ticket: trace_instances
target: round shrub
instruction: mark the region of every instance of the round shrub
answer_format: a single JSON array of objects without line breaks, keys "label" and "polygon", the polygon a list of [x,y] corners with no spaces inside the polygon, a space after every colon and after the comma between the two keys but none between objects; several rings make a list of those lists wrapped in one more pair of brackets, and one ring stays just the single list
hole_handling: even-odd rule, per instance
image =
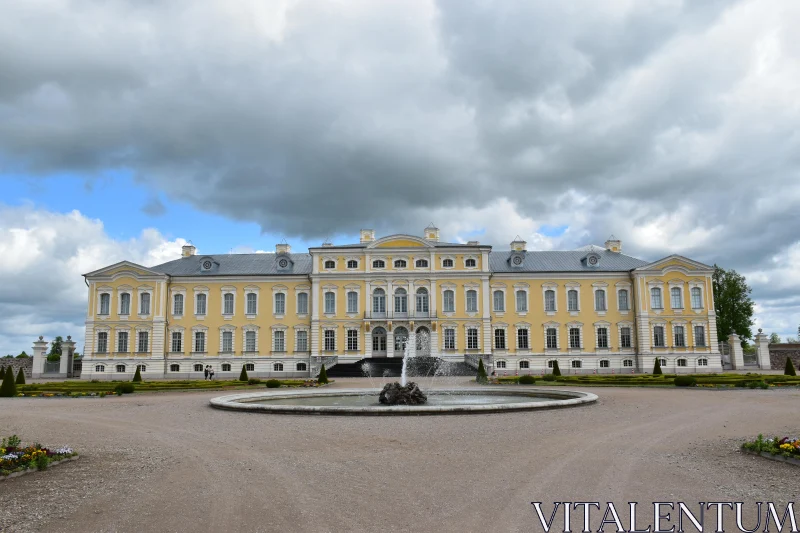
[{"label": "round shrub", "polygon": [[249,385],[256,385],[261,383],[261,380],[257,378],[249,378],[248,381],[247,381]]},{"label": "round shrub", "polygon": [[134,392],[134,387],[133,383],[121,383],[115,387],[115,391],[118,395],[125,394],[129,394]]},{"label": "round shrub", "polygon": [[556,381],[556,378],[557,376],[553,374],[546,374],[541,378],[545,381]]},{"label": "round shrub", "polygon": [[535,379],[533,376],[529,375],[524,375],[519,377],[518,383],[521,385],[531,385],[535,384]]},{"label": "round shrub", "polygon": [[281,382],[279,380],[275,379],[270,379],[266,381],[266,387],[269,388],[278,388],[281,386]]},{"label": "round shrub", "polygon": [[692,387],[696,385],[696,379],[691,376],[677,376],[674,380],[675,385],[679,387]]}]

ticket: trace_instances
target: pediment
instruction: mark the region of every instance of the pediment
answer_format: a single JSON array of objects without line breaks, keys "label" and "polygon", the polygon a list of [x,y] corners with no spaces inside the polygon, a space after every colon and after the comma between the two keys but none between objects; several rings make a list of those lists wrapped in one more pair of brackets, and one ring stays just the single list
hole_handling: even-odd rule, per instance
[{"label": "pediment", "polygon": [[702,271],[713,271],[713,267],[679,255],[674,254],[654,262],[635,269],[635,271],[658,271],[663,274],[672,271],[676,271],[684,273]]},{"label": "pediment", "polygon": [[368,248],[432,248],[435,247],[429,242],[424,239],[415,236],[398,234],[384,237],[369,244]]},{"label": "pediment", "polygon": [[165,276],[163,273],[157,272],[141,265],[136,264],[129,261],[122,261],[83,275],[86,277],[115,277],[128,276],[136,278],[156,275],[157,276]]}]

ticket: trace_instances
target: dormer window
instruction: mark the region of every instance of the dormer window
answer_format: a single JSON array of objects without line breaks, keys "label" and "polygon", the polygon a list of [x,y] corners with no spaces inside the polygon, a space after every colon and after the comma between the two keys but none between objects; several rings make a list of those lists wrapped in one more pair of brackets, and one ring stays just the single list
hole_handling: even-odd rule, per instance
[{"label": "dormer window", "polygon": [[394,261],[394,268],[406,268],[407,266],[407,261],[402,259],[399,259]]},{"label": "dormer window", "polygon": [[376,269],[381,269],[385,268],[385,261],[383,260],[377,259],[379,260],[374,260],[372,264],[372,267]]},{"label": "dormer window", "polygon": [[523,267],[525,259],[524,251],[513,251],[509,259],[509,262],[512,268],[519,269]]},{"label": "dormer window", "polygon": [[326,260],[324,263],[324,268],[327,269],[335,269],[336,265],[335,261],[333,260]]},{"label": "dormer window", "polygon": [[215,267],[215,263],[213,259],[210,257],[205,257],[200,260],[200,264],[201,270],[202,272],[206,272],[210,271]]},{"label": "dormer window", "polygon": [[584,259],[586,265],[590,267],[596,267],[598,266],[600,261],[600,255],[596,254],[591,253],[593,254],[588,254]]},{"label": "dormer window", "polygon": [[277,267],[278,271],[289,271],[292,266],[292,262],[289,257],[285,256],[278,256],[277,263]]}]

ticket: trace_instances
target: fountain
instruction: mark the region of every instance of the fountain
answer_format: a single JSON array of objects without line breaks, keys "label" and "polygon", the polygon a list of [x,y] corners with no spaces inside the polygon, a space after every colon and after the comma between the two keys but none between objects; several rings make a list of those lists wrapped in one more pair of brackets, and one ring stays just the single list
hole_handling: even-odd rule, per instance
[{"label": "fountain", "polygon": [[[385,405],[422,405],[427,403],[427,397],[419,388],[415,382],[407,383],[407,377],[408,361],[411,356],[410,342],[405,342],[403,347],[404,349],[403,361],[400,382],[387,383],[379,395],[379,403]],[[427,334],[423,332],[417,334],[421,336],[418,340],[422,342],[427,338]]]}]

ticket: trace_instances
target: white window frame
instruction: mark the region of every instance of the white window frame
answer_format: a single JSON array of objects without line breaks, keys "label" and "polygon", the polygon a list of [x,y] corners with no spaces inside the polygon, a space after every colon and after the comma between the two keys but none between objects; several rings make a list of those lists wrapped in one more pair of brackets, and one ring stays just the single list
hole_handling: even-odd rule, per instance
[{"label": "white window frame", "polygon": [[[310,329],[305,326],[295,326],[294,352],[303,353],[310,352]],[[300,346],[301,334],[304,334],[305,340],[305,346],[304,348]]]},{"label": "white window frame", "polygon": [[[323,342],[322,351],[328,353],[337,353],[337,337],[336,333],[337,328],[333,327],[324,327],[323,330],[322,340]],[[329,337],[332,339],[332,344],[332,348],[329,348],[331,344],[328,343]]]},{"label": "white window frame", "polygon": [[[650,309],[654,311],[662,311],[665,309],[664,304],[664,290],[663,285],[653,285],[651,283],[648,287],[649,291]],[[660,306],[654,306],[655,302],[654,293],[655,290],[658,290],[659,298],[660,302]]]},{"label": "white window frame", "polygon": [[[670,303],[670,309],[675,310],[684,310],[684,295],[682,286],[674,285],[670,285],[669,289]],[[678,292],[678,301],[679,305],[677,306],[674,305],[674,294],[673,294],[676,289]]]},{"label": "white window frame", "polygon": [[[243,298],[244,310],[245,318],[251,320],[257,318],[260,312],[261,299],[260,296],[260,287],[252,285],[250,285],[243,288]],[[250,313],[248,307],[248,299],[250,294],[254,294],[255,298],[256,306],[255,313]]]},{"label": "white window frame", "polygon": [[[118,314],[120,319],[124,319],[128,317],[132,314],[131,311],[133,304],[133,300],[132,289],[125,287],[127,288],[119,288],[117,293],[118,305]],[[127,312],[124,312],[123,307],[123,298],[126,294],[128,298],[128,307]]]},{"label": "white window frame", "polygon": [[[168,329],[168,343],[169,353],[179,354],[183,354],[185,349],[184,338],[184,327],[174,327]],[[176,334],[180,337],[180,350],[174,350],[174,338]]]},{"label": "white window frame", "polygon": [[[235,316],[236,302],[236,287],[224,287],[221,291],[221,313],[223,317],[229,319]],[[232,304],[230,312],[226,312],[225,305],[225,297],[230,294],[232,298]]]},{"label": "white window frame", "polygon": [[[493,349],[495,351],[505,352],[509,350],[508,345],[507,326],[501,325],[494,325],[492,329],[492,333]],[[502,332],[503,347],[497,347],[498,332]]]},{"label": "white window frame", "polygon": [[[409,262],[407,257],[403,256],[392,257],[392,268],[395,270],[407,270],[409,267]],[[404,265],[398,267],[398,262],[402,262],[400,261],[404,262]]]},{"label": "white window frame", "polygon": [[[445,351],[455,351],[457,348],[457,327],[449,325],[442,328],[443,332],[442,339],[442,349]],[[447,332],[452,332],[452,347],[448,347],[448,336]]]},{"label": "white window frame", "polygon": [[[136,329],[136,353],[151,353],[152,349],[151,335],[149,329]],[[141,335],[143,332],[146,336],[146,350],[141,350]]]},{"label": "white window frame", "polygon": [[[203,327],[198,327],[196,326],[192,328],[192,339],[191,354],[203,354],[208,353],[208,332],[207,328]],[[198,335],[202,335],[202,346],[203,350],[198,350]]]},{"label": "white window frame", "polygon": [[[619,282],[615,285],[616,293],[616,304],[618,312],[623,315],[626,315],[632,311],[633,305],[633,294],[632,285],[626,281]],[[624,290],[627,292],[627,309],[622,309],[619,304],[620,302],[620,292]]]},{"label": "white window frame", "polygon": [[[97,289],[96,315],[101,319],[107,319],[111,315],[112,305],[113,304],[112,300],[113,288],[109,287],[102,287]],[[108,298],[108,303],[105,314],[103,312],[103,297],[105,294]]]},{"label": "white window frame", "polygon": [[[566,325],[567,330],[567,334],[568,346],[570,351],[579,351],[585,349],[585,342],[583,336],[583,324],[573,322]],[[578,329],[579,346],[574,348],[572,345],[571,329]]]},{"label": "white window frame", "polygon": [[[272,344],[272,353],[286,353],[288,344],[287,331],[287,327],[282,325],[272,326],[271,338]],[[282,346],[279,347],[279,338],[280,338]]]},{"label": "white window frame", "polygon": [[[246,353],[248,355],[259,354],[259,334],[260,326],[250,324],[242,327],[242,353]],[[254,332],[254,350],[247,350],[247,332]]]},{"label": "white window frame", "polygon": [[[373,257],[370,261],[370,265],[372,270],[385,270],[386,268],[386,262],[387,264],[386,258],[382,257]],[[375,262],[379,262],[378,261],[382,262],[384,266],[376,266]]]},{"label": "white window frame", "polygon": [[[355,271],[359,269],[360,265],[360,258],[358,257],[346,257],[345,260],[346,269],[350,271]],[[355,262],[355,266],[351,266],[351,262]]]},{"label": "white window frame", "polygon": [[[308,316],[310,313],[310,299],[311,301],[310,293],[310,289],[305,288],[301,289],[295,288],[295,296],[296,312],[297,316],[302,317]],[[300,305],[300,294],[305,294],[305,312],[302,312]]]},{"label": "white window frame", "polygon": [[[360,292],[357,287],[346,287],[345,297],[346,301],[346,314],[351,315],[356,315],[359,313],[360,305]],[[355,308],[351,307],[351,294],[355,296],[354,300],[355,304]]]},{"label": "white window frame", "polygon": [[[327,288],[323,290],[323,314],[327,316],[336,316],[337,296],[337,290],[332,288]],[[329,311],[328,300],[328,295],[332,295],[333,309]]]},{"label": "white window frame", "polygon": [[[441,269],[446,270],[451,270],[455,268],[455,262],[456,260],[454,256],[450,255],[445,255],[447,256],[440,256],[440,265]],[[450,266],[445,266],[445,261],[448,260],[451,262]]]},{"label": "white window frame", "polygon": [[[551,322],[543,324],[543,347],[546,352],[556,352],[561,350],[560,342],[560,324]],[[555,338],[556,344],[555,348],[551,347],[548,347],[548,343],[547,332],[548,329],[555,329]]]},{"label": "white window frame", "polygon": [[[346,335],[346,342],[345,351],[359,353],[361,344],[360,339],[360,332],[359,328],[355,327],[345,327]],[[351,341],[355,338],[355,348],[351,348]]]},{"label": "white window frame", "polygon": [[[531,349],[532,343],[531,332],[531,328],[526,325],[522,326],[518,325],[515,328],[516,351],[529,352]],[[520,332],[526,331],[527,348],[520,345]]]},{"label": "white window frame", "polygon": [[[448,316],[455,314],[457,307],[456,299],[457,287],[453,285],[448,284],[441,287],[442,301],[442,313]],[[452,308],[447,310],[446,301],[446,294],[449,290],[452,294]]]},{"label": "white window frame", "polygon": [[[394,289],[392,301],[393,305],[393,314],[399,316],[408,315],[409,311],[409,307],[408,303],[409,297],[408,290],[404,287],[395,287]],[[403,310],[403,301],[405,301],[405,310]]]},{"label": "white window frame", "polygon": [[[581,307],[580,302],[580,285],[576,284],[568,284],[565,288],[566,304],[566,308],[569,313],[573,316],[580,312]],[[576,295],[576,308],[571,310],[570,305],[569,296],[571,291],[575,291]]]},{"label": "white window frame", "polygon": [[[414,258],[413,260],[414,268],[417,269],[429,269],[430,267],[430,260],[427,258],[419,257],[421,258]],[[424,262],[424,265],[420,265],[419,262]]]},{"label": "white window frame", "polygon": [[[555,315],[558,311],[558,288],[557,284],[553,283],[546,283],[542,285],[543,306],[543,310],[547,316],[551,316]],[[553,291],[553,309],[548,311],[547,307],[547,292],[551,290]]]},{"label": "white window frame", "polygon": [[[651,331],[652,341],[651,343],[654,348],[666,348],[667,346],[666,339],[667,341],[666,334],[667,330],[666,327],[666,323],[659,322],[651,324]],[[662,333],[662,344],[660,345],[656,343],[656,333],[655,328],[660,326]]]},{"label": "white window frame", "polygon": [[[478,267],[479,263],[478,256],[476,255],[467,255],[463,256],[463,261],[464,269],[467,270],[476,270]],[[468,263],[469,260],[473,260],[476,264],[473,266],[469,266]]]},{"label": "white window frame", "polygon": [[[592,286],[592,305],[596,314],[599,316],[605,316],[608,311],[609,307],[608,298],[608,284],[604,282],[595,282]],[[597,293],[602,290],[603,292],[604,309],[599,309],[597,303]]]},{"label": "white window frame", "polygon": [[[149,288],[141,288],[137,289],[137,313],[140,318],[148,318],[153,316],[154,298],[153,299],[154,289],[147,287]],[[144,298],[145,293],[147,295],[148,307],[147,312],[142,312],[142,306]]]},{"label": "white window frame", "polygon": [[[692,310],[696,312],[702,312],[705,306],[704,302],[705,300],[705,292],[704,294],[705,283],[702,281],[691,281],[689,283],[690,305]],[[695,289],[699,290],[700,294],[700,307],[695,307],[693,298],[692,297],[692,293]]]},{"label": "white window frame", "polygon": [[[708,341],[708,328],[706,322],[695,323],[694,321],[691,325],[692,337],[692,345],[695,347],[706,348],[709,346]],[[699,327],[703,328],[703,345],[697,343],[697,339],[696,330]]]},{"label": "white window frame", "polygon": [[[131,346],[131,339],[130,330],[117,328],[115,337],[116,347],[115,352],[120,353],[129,353]],[[126,337],[124,349],[120,342],[120,335],[125,333]]]},{"label": "white window frame", "polygon": [[[181,319],[186,312],[187,299],[186,296],[186,288],[173,288],[170,292],[170,313],[174,319]],[[179,294],[182,298],[182,304],[180,313],[175,313],[175,299]]]},{"label": "white window frame", "polygon": [[[480,350],[481,348],[482,335],[481,334],[481,329],[480,325],[476,324],[464,324],[465,334],[465,344],[466,350]],[[472,328],[476,331],[475,340],[475,346],[470,348],[470,337],[469,332]]]},{"label": "white window frame", "polygon": [[[520,316],[526,316],[529,310],[529,292],[527,287],[516,286],[514,287],[515,305],[515,309],[516,313]],[[520,302],[519,297],[521,292],[523,294],[523,298],[522,302],[525,306],[521,309],[519,305]]]},{"label": "white window frame", "polygon": [[[193,312],[196,319],[201,320],[205,318],[208,314],[209,300],[209,289],[206,287],[196,287],[192,289],[194,294],[193,308]],[[204,295],[205,301],[205,308],[203,313],[198,313],[198,303],[200,295]]]},{"label": "white window frame", "polygon": [[[97,337],[96,344],[96,353],[104,354],[108,354],[110,352],[109,345],[109,330],[103,330],[101,331],[97,331],[96,336]],[[101,340],[104,340],[105,346],[101,351]]]},{"label": "white window frame", "polygon": [[[387,312],[387,292],[386,288],[382,286],[378,286],[373,288],[371,296],[371,313],[376,316],[380,317],[382,316],[386,316]],[[376,298],[380,298],[378,297],[382,296],[383,309],[381,310],[379,304],[376,310]],[[382,295],[378,294],[377,295],[378,291],[382,291]]]},{"label": "white window frame", "polygon": [[[687,340],[686,323],[674,323],[674,321],[671,325],[672,333],[672,346],[675,348],[687,348],[688,346]],[[678,328],[682,328],[682,344],[678,344]]]},{"label": "white window frame", "polygon": [[[480,292],[478,287],[468,286],[464,286],[465,294],[465,313],[469,316],[476,316],[480,311]],[[470,310],[469,305],[469,295],[470,291],[474,291],[475,295],[475,309]]]},{"label": "white window frame", "polygon": [[[429,316],[431,311],[431,291],[429,291],[427,287],[416,287],[414,294],[414,306],[415,314],[422,317]],[[423,303],[422,310],[420,307],[420,303]]]},{"label": "white window frame", "polygon": [[[337,267],[338,262],[337,257],[328,256],[324,256],[320,259],[322,259],[322,266],[324,271],[335,271]],[[333,262],[333,267],[328,264],[329,262]]]},{"label": "white window frame", "polygon": [[[617,322],[618,338],[618,344],[620,351],[632,351],[635,347],[635,329],[632,322]],[[623,328],[628,328],[630,332],[630,346],[626,347],[623,346]]]},{"label": "white window frame", "polygon": [[[231,326],[224,326],[220,327],[219,340],[219,352],[227,354],[235,353],[235,327]],[[224,338],[226,333],[230,335],[231,339],[231,343],[230,350],[226,350],[225,347]]]}]

